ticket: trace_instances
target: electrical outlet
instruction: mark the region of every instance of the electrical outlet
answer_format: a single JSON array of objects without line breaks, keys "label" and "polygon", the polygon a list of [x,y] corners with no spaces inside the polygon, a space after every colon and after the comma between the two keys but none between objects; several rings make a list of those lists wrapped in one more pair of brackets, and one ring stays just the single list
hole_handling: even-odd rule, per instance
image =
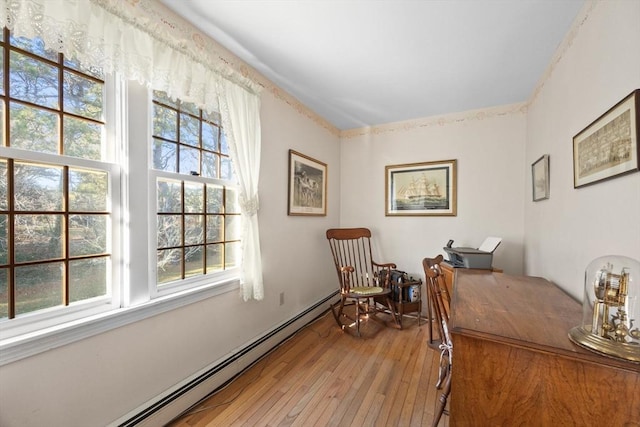
[{"label": "electrical outlet", "polygon": [[281,292],[280,295],[280,304],[281,306],[284,305],[284,292]]}]

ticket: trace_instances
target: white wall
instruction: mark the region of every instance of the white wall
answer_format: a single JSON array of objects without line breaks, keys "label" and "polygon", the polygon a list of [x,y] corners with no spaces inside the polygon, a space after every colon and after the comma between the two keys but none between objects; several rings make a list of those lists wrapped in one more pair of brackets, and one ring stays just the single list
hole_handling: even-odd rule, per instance
[{"label": "white wall", "polygon": [[[494,266],[513,274],[521,274],[523,270],[524,175],[525,115],[521,106],[506,106],[488,110],[455,114],[424,120],[389,125],[382,127],[343,138],[341,149],[341,226],[363,226],[371,228],[379,248],[378,260],[382,262],[396,262],[398,268],[418,277],[423,277],[422,258],[445,254],[442,249],[449,239],[454,239],[454,246],[467,246],[478,247],[487,236],[503,237],[503,242],[494,254]],[[390,165],[457,159],[457,217],[385,217],[385,166]]]},{"label": "white wall", "polygon": [[[231,292],[218,296],[0,367],[0,426],[77,426],[104,425],[119,418],[209,365],[224,357],[337,290],[336,279],[324,233],[327,228],[338,225],[339,209],[339,168],[330,168],[328,213],[326,217],[287,217],[287,185],[288,149],[292,148],[331,165],[339,164],[339,138],[283,98],[265,90],[263,94],[261,114],[263,155],[261,161],[260,197],[261,207],[259,214],[264,273],[265,297],[263,301],[243,302],[238,292]],[[279,292],[285,292],[285,305],[279,306]]]},{"label": "white wall", "polygon": [[[542,276],[556,283],[578,299],[582,300],[585,268],[592,260],[603,255],[618,254],[640,259],[640,172],[577,189],[573,189],[573,154],[572,137],[635,89],[640,88],[640,1],[598,1],[593,8],[589,4],[577,20],[573,34],[569,34],[566,46],[528,109],[526,164],[530,165],[543,154],[550,154],[550,199],[534,203],[527,196],[525,208],[525,272],[530,275]],[[531,188],[531,176],[527,174],[525,193]]]}]

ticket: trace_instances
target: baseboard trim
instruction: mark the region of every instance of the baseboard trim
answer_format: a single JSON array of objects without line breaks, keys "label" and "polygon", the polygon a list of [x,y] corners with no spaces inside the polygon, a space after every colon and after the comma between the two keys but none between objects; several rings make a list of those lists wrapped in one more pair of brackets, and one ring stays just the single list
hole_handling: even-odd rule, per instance
[{"label": "baseboard trim", "polygon": [[274,328],[225,359],[220,361],[200,372],[128,414],[110,425],[119,427],[164,425],[208,395],[226,385],[272,350],[291,337],[299,330],[326,312],[329,308],[328,302],[335,298],[339,292],[335,291],[305,310]]}]

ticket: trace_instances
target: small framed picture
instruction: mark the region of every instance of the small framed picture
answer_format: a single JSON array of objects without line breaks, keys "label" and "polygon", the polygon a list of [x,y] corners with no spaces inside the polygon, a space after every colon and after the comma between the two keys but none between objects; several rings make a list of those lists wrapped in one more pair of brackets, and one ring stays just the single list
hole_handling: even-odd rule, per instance
[{"label": "small framed picture", "polygon": [[385,167],[385,192],[386,216],[456,216],[457,212],[456,187],[456,160],[445,160],[410,164],[392,165]]},{"label": "small framed picture", "polygon": [[327,165],[324,163],[293,150],[289,150],[289,172],[288,195],[288,215],[326,216],[327,206]]},{"label": "small framed picture", "polygon": [[549,155],[545,154],[532,164],[532,187],[533,201],[538,201],[548,199],[550,191],[549,170]]},{"label": "small framed picture", "polygon": [[637,143],[640,138],[640,89],[636,89],[617,104],[576,135],[573,139],[574,189],[639,170],[640,145]]}]

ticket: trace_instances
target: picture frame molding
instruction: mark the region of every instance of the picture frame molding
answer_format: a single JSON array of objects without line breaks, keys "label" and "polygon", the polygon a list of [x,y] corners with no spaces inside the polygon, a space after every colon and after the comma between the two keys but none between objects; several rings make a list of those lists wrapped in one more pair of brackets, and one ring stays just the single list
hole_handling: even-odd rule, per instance
[{"label": "picture frame molding", "polygon": [[[457,216],[457,159],[390,165],[385,166],[385,216]],[[424,207],[428,203],[433,203],[434,207]],[[437,208],[439,203],[448,207]],[[443,201],[437,200],[444,197]]]},{"label": "picture frame molding", "polygon": [[[593,184],[631,173],[639,171],[640,145],[640,89],[636,89],[592,122],[573,137],[573,176],[575,189]],[[629,111],[629,140],[628,148],[629,160],[618,162],[615,158],[610,161],[611,165],[607,167],[598,166],[598,158],[607,154],[606,147],[606,128],[610,125],[610,132],[616,131],[615,127],[625,126],[622,115]],[[587,149],[595,152],[590,156],[582,151]],[[621,144],[619,150],[625,155],[625,147]],[[595,169],[587,175],[583,175],[587,169]],[[613,142],[620,142],[619,138]],[[596,163],[591,167],[589,163]],[[590,145],[585,147],[585,143]]]},{"label": "picture frame molding", "polygon": [[327,212],[327,194],[328,168],[327,164],[297,151],[289,149],[287,213],[291,216],[326,216]]},{"label": "picture frame molding", "polygon": [[[550,195],[550,156],[546,154],[537,159],[531,166],[532,170],[532,199],[534,202],[549,199]],[[535,184],[541,180],[542,180],[542,185],[538,186]]]}]

